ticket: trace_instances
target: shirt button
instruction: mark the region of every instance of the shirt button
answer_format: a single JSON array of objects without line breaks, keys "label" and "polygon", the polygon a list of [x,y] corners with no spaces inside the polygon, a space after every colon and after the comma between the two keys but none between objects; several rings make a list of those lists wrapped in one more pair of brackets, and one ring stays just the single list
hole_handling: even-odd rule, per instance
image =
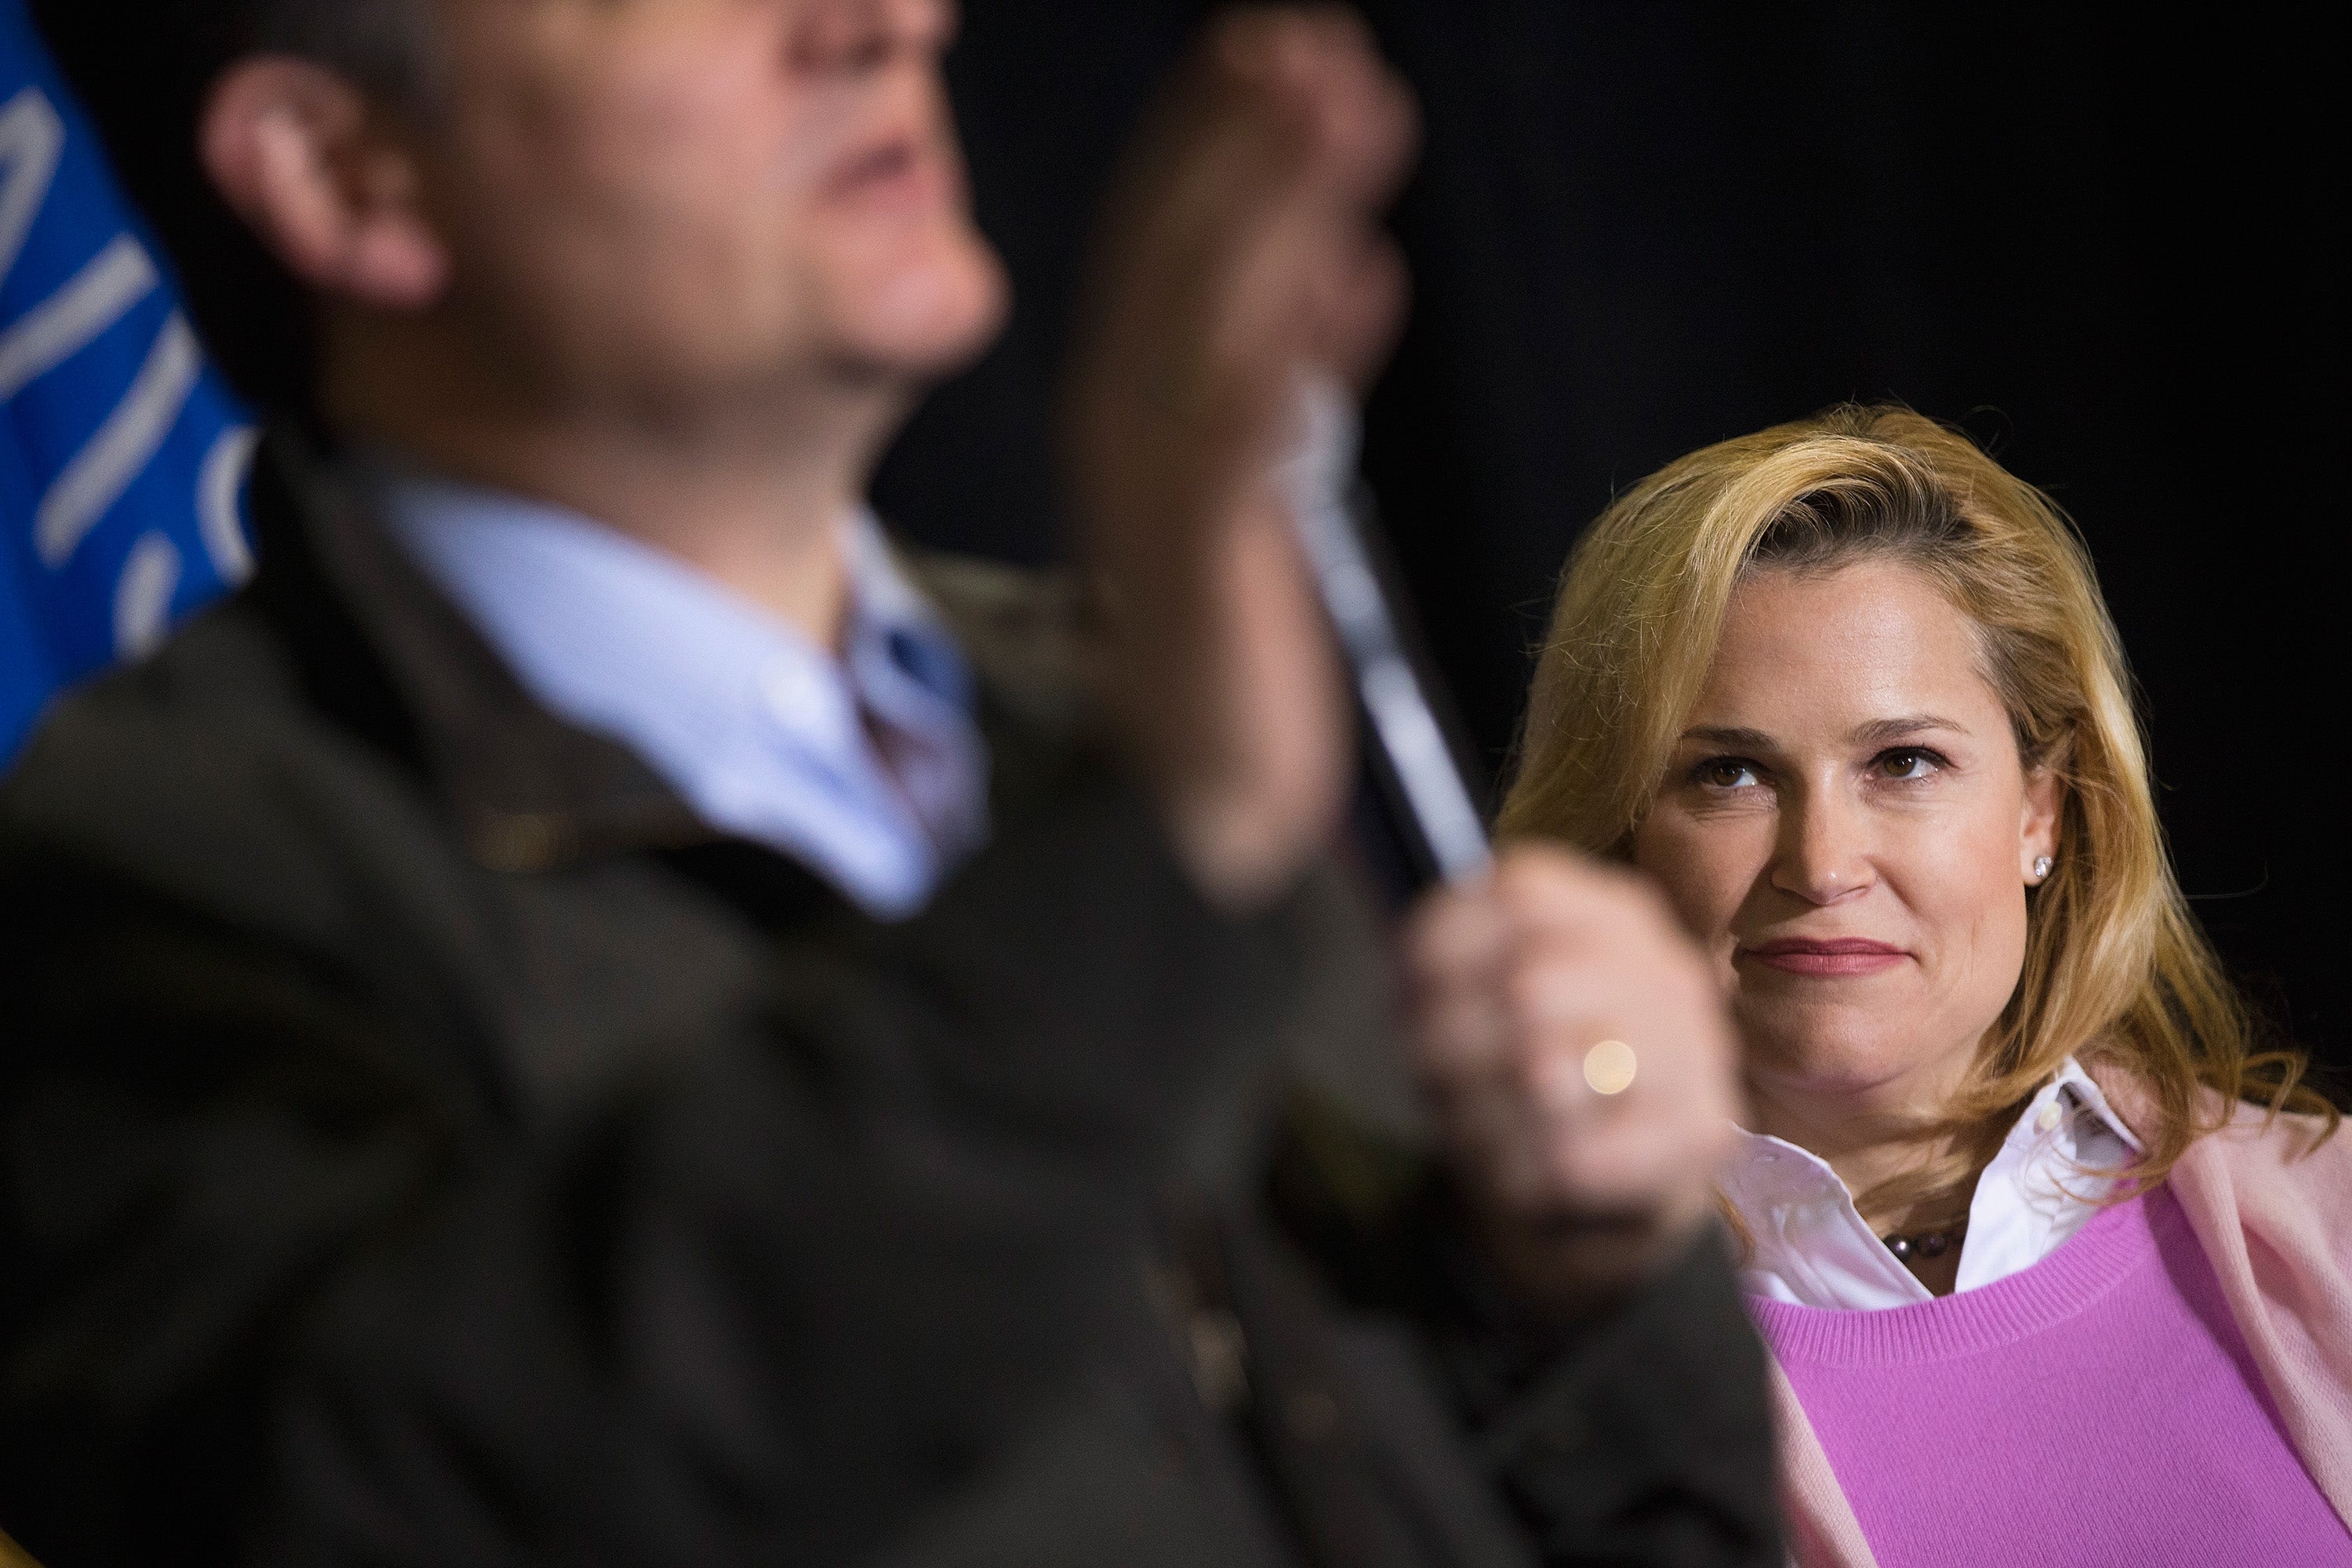
[{"label": "shirt button", "polygon": [[2054,1131],[2063,1118],[2063,1113],[2058,1103],[2054,1100],[2042,1107],[2036,1119],[2036,1128],[2044,1134]]}]

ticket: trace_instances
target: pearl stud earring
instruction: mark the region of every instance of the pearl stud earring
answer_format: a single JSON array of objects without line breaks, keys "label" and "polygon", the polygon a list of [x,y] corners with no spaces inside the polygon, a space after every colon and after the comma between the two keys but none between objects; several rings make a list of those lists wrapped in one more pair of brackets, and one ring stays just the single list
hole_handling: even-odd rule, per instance
[{"label": "pearl stud earring", "polygon": [[2036,858],[2033,867],[2033,876],[2037,882],[2047,879],[2053,865],[2053,859],[2046,855]]}]

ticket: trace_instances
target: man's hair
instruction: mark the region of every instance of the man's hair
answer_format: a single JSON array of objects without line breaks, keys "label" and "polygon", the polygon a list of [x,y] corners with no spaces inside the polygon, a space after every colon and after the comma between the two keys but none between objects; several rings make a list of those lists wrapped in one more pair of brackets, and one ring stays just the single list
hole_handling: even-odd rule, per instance
[{"label": "man's hair", "polygon": [[311,306],[304,289],[270,257],[215,191],[197,156],[198,121],[211,87],[234,61],[259,54],[296,55],[334,68],[370,90],[404,102],[419,102],[425,94],[428,56],[424,0],[31,0],[31,10],[66,77],[94,121],[127,194],[151,225],[179,277],[196,328],[236,389],[265,412],[311,414],[317,362]]}]

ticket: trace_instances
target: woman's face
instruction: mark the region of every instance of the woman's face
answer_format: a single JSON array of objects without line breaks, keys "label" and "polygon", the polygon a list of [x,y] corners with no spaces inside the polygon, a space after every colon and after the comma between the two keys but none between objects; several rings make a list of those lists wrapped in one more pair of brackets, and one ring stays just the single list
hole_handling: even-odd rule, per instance
[{"label": "woman's face", "polygon": [[1800,1089],[1928,1115],[1962,1079],[1978,1042],[2005,1007],[2021,974],[2027,930],[2026,892],[2037,858],[2055,853],[2057,787],[2048,773],[2024,772],[2003,704],[1984,674],[1976,630],[1922,573],[1898,563],[1865,562],[1815,574],[1765,569],[1735,590],[1714,664],[1654,804],[1633,840],[1636,863],[1657,878],[1719,967],[1747,1037],[1748,1075],[1762,1100]]}]

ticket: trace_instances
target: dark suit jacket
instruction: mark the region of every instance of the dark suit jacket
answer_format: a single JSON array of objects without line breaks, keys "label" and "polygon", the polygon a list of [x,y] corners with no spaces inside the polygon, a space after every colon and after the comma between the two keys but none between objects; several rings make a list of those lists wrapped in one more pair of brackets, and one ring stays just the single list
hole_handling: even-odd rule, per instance
[{"label": "dark suit jacket", "polygon": [[789,859],[706,828],[633,754],[542,710],[316,457],[279,438],[256,483],[262,574],[151,658],[63,704],[0,797],[0,1521],[52,1568],[86,1563],[1217,1564],[1774,1561],[1760,1364],[1712,1245],[1602,1320],[1575,1325],[1519,1319],[1479,1285],[1437,1187],[1322,1113],[1271,1142],[1281,1048],[1361,938],[1325,884],[1247,923],[1220,919],[1190,891],[1143,805],[1085,742],[1084,709],[1051,676],[1058,619],[1003,573],[934,575],[982,669],[998,833],[916,920],[874,923]]}]

